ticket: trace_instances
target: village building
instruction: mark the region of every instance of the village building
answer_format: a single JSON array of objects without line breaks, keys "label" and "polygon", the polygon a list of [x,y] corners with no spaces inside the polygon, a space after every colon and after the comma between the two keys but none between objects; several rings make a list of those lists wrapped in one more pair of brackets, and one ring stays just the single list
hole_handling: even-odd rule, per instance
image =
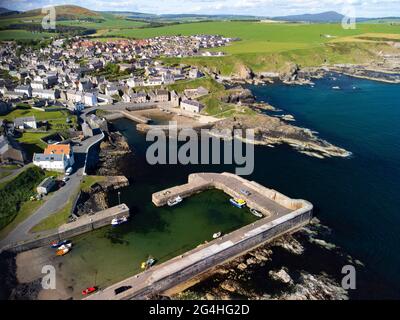
[{"label": "village building", "polygon": [[169,101],[169,92],[166,90],[165,90],[159,89],[161,90],[156,90],[156,100],[154,101],[160,102],[164,102]]},{"label": "village building", "polygon": [[56,184],[56,182],[53,177],[47,177],[38,185],[36,189],[38,194],[41,195],[46,195],[50,192],[52,191]]},{"label": "village building", "polygon": [[18,142],[17,142],[12,138],[4,135],[0,135],[0,163],[5,164],[23,164],[26,160],[25,153]]},{"label": "village building", "polygon": [[16,118],[14,121],[14,127],[21,130],[28,129],[37,129],[37,124],[35,116],[32,116],[28,117],[24,117]]},{"label": "village building", "polygon": [[6,114],[10,112],[12,108],[11,104],[4,101],[0,101],[0,115],[2,115]]},{"label": "village building", "polygon": [[171,91],[170,94],[170,100],[173,107],[178,107],[180,102],[180,98],[178,94],[177,95],[176,91]]},{"label": "village building", "polygon": [[204,107],[204,105],[199,102],[195,100],[183,100],[181,103],[180,108],[183,110],[188,111],[194,113],[200,113]]},{"label": "village building", "polygon": [[108,131],[108,125],[106,119],[102,118],[99,117],[94,114],[90,114],[87,118],[87,122],[92,129],[100,129],[103,131]]},{"label": "village building", "polygon": [[14,90],[15,92],[20,93],[27,96],[27,97],[31,97],[32,95],[32,89],[30,85],[19,85],[21,86],[17,86]]},{"label": "village building", "polygon": [[33,157],[33,164],[45,170],[60,172],[65,172],[67,168],[73,166],[74,162],[74,157],[72,149],[69,144],[59,144],[55,145],[49,145],[44,151],[44,153],[35,153]]},{"label": "village building", "polygon": [[32,96],[35,97],[43,99],[47,99],[54,100],[59,98],[60,97],[60,93],[59,90],[47,89],[33,89],[32,92]]}]

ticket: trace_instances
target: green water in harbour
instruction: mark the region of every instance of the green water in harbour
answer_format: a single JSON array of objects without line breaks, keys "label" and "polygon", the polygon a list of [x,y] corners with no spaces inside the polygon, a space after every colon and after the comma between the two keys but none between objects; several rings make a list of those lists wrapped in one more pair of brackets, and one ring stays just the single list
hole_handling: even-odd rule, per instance
[{"label": "green water in harbour", "polygon": [[246,209],[237,209],[229,204],[229,196],[217,190],[209,190],[186,199],[176,207],[167,207],[156,208],[149,200],[149,189],[145,186],[137,185],[137,193],[133,196],[136,200],[137,208],[131,208],[131,218],[129,223],[116,227],[107,227],[89,234],[73,239],[74,247],[70,254],[63,258],[63,269],[68,282],[74,287],[74,297],[80,297],[82,289],[95,284],[101,288],[112,284],[142,271],[139,266],[151,255],[160,263],[179,255],[207,241],[211,241],[213,233],[218,232],[228,233],[247,224],[254,222],[256,218]]}]

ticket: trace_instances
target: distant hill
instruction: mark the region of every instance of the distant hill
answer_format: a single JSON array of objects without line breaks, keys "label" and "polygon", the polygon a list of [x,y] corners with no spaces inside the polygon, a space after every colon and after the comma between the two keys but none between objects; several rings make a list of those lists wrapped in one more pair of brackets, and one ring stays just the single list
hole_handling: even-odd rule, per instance
[{"label": "distant hill", "polygon": [[136,12],[118,11],[107,11],[103,13],[108,13],[133,19],[157,20],[174,21],[191,21],[214,20],[254,20],[261,19],[261,17],[238,15],[223,15],[201,14],[163,14],[159,15],[153,14]]},{"label": "distant hill", "polygon": [[318,22],[322,23],[323,22],[328,23],[341,22],[344,16],[334,11],[326,11],[328,12],[324,12],[315,14],[310,14],[292,15],[276,17],[272,18],[274,20],[286,21],[297,22],[314,22],[314,23]]},{"label": "distant hill", "polygon": [[6,16],[16,14],[18,13],[18,11],[12,10],[8,10],[10,9],[0,7],[0,16]]},{"label": "distant hill", "polygon": [[[96,20],[100,20],[104,18],[100,13],[78,6],[72,5],[61,5],[59,6],[55,6],[56,11],[57,15],[57,20],[76,20],[83,19]],[[14,14],[10,17],[21,18],[31,18],[44,16],[48,13],[42,14],[42,7],[37,9],[31,10],[16,14]]]}]

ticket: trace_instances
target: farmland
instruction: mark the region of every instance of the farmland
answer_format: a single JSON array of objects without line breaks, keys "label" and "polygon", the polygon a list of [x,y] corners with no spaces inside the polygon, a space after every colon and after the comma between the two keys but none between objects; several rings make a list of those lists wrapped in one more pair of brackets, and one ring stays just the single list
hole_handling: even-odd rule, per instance
[{"label": "farmland", "polygon": [[228,21],[223,22],[205,22],[180,24],[156,28],[126,29],[104,33],[104,36],[117,36],[137,38],[147,38],[162,35],[218,34],[241,39],[226,47],[215,50],[224,51],[227,55],[223,57],[199,57],[179,59],[167,59],[166,61],[172,63],[185,62],[202,67],[206,67],[213,71],[228,75],[235,73],[240,73],[243,67],[250,67],[254,72],[267,71],[283,71],[289,61],[304,66],[316,66],[324,64],[341,63],[351,63],[368,61],[374,58],[375,53],[388,50],[387,45],[380,41],[372,41],[354,38],[366,34],[381,34],[383,38],[392,38],[394,34],[400,34],[400,26],[396,25],[376,24],[358,24],[356,29],[345,30],[338,24],[297,24],[291,23],[277,24],[258,22]]}]

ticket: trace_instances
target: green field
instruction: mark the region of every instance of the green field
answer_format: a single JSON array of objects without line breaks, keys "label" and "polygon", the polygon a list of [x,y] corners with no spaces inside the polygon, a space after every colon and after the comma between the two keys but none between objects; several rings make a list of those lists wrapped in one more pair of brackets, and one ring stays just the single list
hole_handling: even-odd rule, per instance
[{"label": "green field", "polygon": [[104,34],[104,36],[120,36],[136,38],[145,38],[164,35],[218,34],[229,37],[237,37],[242,40],[235,42],[228,46],[214,49],[218,51],[224,51],[227,55],[223,57],[201,57],[178,59],[167,59],[166,61],[172,63],[186,63],[203,67],[207,67],[213,71],[227,75],[240,72],[244,65],[255,71],[282,71],[286,66],[287,62],[293,62],[305,66],[317,66],[322,64],[362,62],[371,60],[377,52],[388,50],[387,45],[381,42],[368,43],[367,41],[348,41],[349,38],[359,35],[374,33],[385,35],[400,34],[400,26],[385,24],[358,24],[355,30],[345,30],[338,24],[277,24],[258,22],[226,21],[224,22],[212,22],[190,23],[154,28],[115,30]]},{"label": "green field", "polygon": [[127,36],[135,38],[146,38],[163,35],[183,35],[206,34],[218,34],[229,37],[239,37],[242,41],[235,43],[223,50],[229,53],[266,52],[274,52],[320,45],[329,41],[330,39],[320,35],[329,35],[339,37],[350,36],[373,32],[380,33],[400,33],[400,26],[396,26],[381,24],[359,24],[355,30],[345,30],[338,24],[277,24],[257,22],[233,22],[209,22],[181,24],[163,27],[113,31],[104,35],[123,36]]},{"label": "green field", "polygon": [[130,20],[117,17],[111,14],[102,13],[104,20],[100,22],[95,22],[75,20],[58,21],[57,24],[69,26],[74,26],[87,28],[99,30],[97,29],[114,29],[135,28],[144,26],[148,23],[145,22]]},{"label": "green field", "polygon": [[54,36],[54,34],[44,32],[40,32],[40,33],[23,30],[0,30],[0,41],[14,40],[37,39],[48,38]]},{"label": "green field", "polygon": [[[57,21],[56,26],[59,25],[63,26],[78,27],[89,29],[95,29],[99,35],[110,32],[122,32],[122,30],[136,28],[146,26],[146,22],[131,20],[120,17],[110,14],[102,13],[98,18],[99,21],[89,21],[84,15],[80,20],[77,15],[77,20],[65,20]],[[40,24],[42,20],[42,16],[34,16],[30,17],[20,17],[4,18],[0,19],[0,29],[0,41],[5,40],[21,40],[38,39],[47,38],[58,34],[44,32],[36,33],[30,32],[32,31],[7,29],[8,26],[12,24]]]}]

